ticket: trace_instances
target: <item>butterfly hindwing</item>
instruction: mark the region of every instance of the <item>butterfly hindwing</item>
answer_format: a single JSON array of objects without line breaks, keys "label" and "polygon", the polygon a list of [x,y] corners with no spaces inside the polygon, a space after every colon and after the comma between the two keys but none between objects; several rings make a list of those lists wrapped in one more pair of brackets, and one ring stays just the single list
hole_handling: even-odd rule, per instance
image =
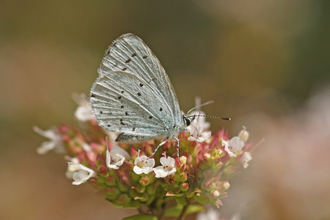
[{"label": "butterfly hindwing", "polygon": [[[94,84],[91,91],[91,99],[92,109],[100,125],[107,130],[115,132],[124,131],[134,133],[144,133],[142,134],[153,133],[155,134],[163,132],[166,126],[163,119],[159,113],[148,107],[150,102],[153,100],[157,100],[157,98],[148,87],[140,88],[139,84],[141,81],[135,76],[128,73],[116,72],[110,72],[105,75],[99,77]],[[160,108],[165,108],[163,103],[159,102]],[[125,86],[129,83],[129,87]]]}]

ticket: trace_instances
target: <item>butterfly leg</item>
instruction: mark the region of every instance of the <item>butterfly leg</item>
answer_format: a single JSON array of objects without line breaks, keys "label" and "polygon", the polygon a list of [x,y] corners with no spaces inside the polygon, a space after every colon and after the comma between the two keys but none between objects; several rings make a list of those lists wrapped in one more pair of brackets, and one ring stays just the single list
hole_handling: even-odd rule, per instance
[{"label": "butterfly leg", "polygon": [[155,150],[148,158],[150,158],[156,153],[160,146],[164,145],[168,140],[167,138],[166,140],[159,144]]},{"label": "butterfly leg", "polygon": [[179,159],[179,139],[175,137],[172,138],[175,139],[177,142],[177,156]]}]

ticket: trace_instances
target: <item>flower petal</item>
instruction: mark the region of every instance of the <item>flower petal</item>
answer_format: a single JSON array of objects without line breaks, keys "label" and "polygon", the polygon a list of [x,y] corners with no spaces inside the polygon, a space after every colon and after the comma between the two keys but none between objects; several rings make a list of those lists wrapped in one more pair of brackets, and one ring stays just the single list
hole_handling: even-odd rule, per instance
[{"label": "flower petal", "polygon": [[142,158],[140,157],[136,157],[135,162],[134,160],[134,165],[136,165],[142,161]]},{"label": "flower petal", "polygon": [[140,167],[136,166],[134,166],[133,171],[137,174],[139,175],[143,173],[143,171]]},{"label": "flower petal", "polygon": [[243,166],[245,169],[249,166],[248,162],[252,160],[252,157],[250,152],[244,152],[244,153],[241,158],[240,160],[243,165]]},{"label": "flower petal", "polygon": [[56,143],[52,141],[45,141],[47,142],[43,142],[41,146],[38,148],[37,149],[37,153],[40,154],[44,154],[51,150],[55,148]]},{"label": "flower petal", "polygon": [[[93,176],[96,176],[96,173],[91,169],[84,166],[80,164],[77,164],[70,162],[68,164],[68,171],[66,172],[74,172],[72,176],[72,177],[74,181],[72,184],[75,185],[79,185],[85,182],[90,178]],[[69,176],[68,174],[67,176]]]},{"label": "flower petal", "polygon": [[161,157],[160,159],[160,163],[164,166],[168,165],[167,162],[166,157]]},{"label": "flower petal", "polygon": [[236,153],[235,155],[231,150],[230,152],[229,146],[229,142],[226,141],[222,139],[222,146],[226,147],[225,148],[224,150],[228,153],[230,157],[236,157]]},{"label": "flower petal", "polygon": [[163,178],[167,176],[167,172],[165,172],[163,166],[159,166],[153,169],[156,175],[155,177],[158,178]]},{"label": "flower petal", "polygon": [[244,146],[244,142],[237,136],[236,136],[232,138],[231,139],[229,142],[229,146],[231,146],[231,151],[234,152],[242,150],[242,149]]},{"label": "flower petal", "polygon": [[85,121],[94,120],[95,118],[91,109],[92,108],[90,108],[86,106],[79,106],[76,110],[74,114],[77,119],[84,122]]},{"label": "flower petal", "polygon": [[147,163],[148,167],[152,167],[152,169],[155,165],[155,161],[152,157],[151,159],[148,159]]},{"label": "flower petal", "polygon": [[110,152],[111,155],[119,154],[123,156],[127,160],[131,159],[130,155],[123,149],[121,147],[117,146],[116,146],[112,148]]}]

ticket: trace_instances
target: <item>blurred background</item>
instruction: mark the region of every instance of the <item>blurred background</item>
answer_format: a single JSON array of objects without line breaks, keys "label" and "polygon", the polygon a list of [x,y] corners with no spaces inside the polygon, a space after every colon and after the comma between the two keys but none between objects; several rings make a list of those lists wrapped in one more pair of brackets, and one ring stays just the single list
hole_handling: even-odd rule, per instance
[{"label": "blurred background", "polygon": [[194,106],[195,96],[200,96],[203,101],[214,100],[215,104],[204,107],[205,114],[232,118],[231,122],[210,119],[214,131],[224,128],[228,129],[232,135],[236,135],[244,125],[250,133],[250,141],[256,144],[264,137],[266,141],[255,150],[249,167],[232,180],[228,198],[223,200],[225,206],[220,208],[221,215],[228,217],[240,212],[242,219],[314,219],[321,220],[330,219],[330,159],[330,93],[328,88],[330,79],[330,0],[261,0],[157,1],[146,0],[136,1],[98,1],[0,0],[0,139],[0,219],[43,219],[52,220],[63,219],[96,220],[116,219],[135,214],[134,210],[119,209],[95,194],[93,188],[88,185],[72,186],[71,181],[65,178],[66,164],[62,156],[51,152],[44,156],[37,155],[36,150],[44,139],[32,131],[32,126],[36,125],[43,129],[58,125],[62,122],[75,123],[73,113],[77,105],[72,98],[72,92],[88,93],[97,75],[96,71],[109,44],[122,34],[130,32],[142,38],[158,57],[169,75],[180,101],[180,106],[185,112]]}]

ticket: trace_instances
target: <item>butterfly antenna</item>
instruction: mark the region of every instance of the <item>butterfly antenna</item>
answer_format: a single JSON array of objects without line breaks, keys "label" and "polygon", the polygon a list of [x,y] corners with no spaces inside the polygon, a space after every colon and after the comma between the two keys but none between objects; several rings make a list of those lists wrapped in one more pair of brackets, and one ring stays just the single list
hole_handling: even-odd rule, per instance
[{"label": "butterfly antenna", "polygon": [[210,101],[209,101],[203,104],[197,106],[191,109],[187,112],[187,115],[192,111],[202,106],[209,105],[207,104],[211,104],[215,101],[212,100]]},{"label": "butterfly antenna", "polygon": [[197,116],[205,117],[218,119],[227,120],[231,120],[231,118],[225,117],[210,116],[207,115],[194,115]]}]

